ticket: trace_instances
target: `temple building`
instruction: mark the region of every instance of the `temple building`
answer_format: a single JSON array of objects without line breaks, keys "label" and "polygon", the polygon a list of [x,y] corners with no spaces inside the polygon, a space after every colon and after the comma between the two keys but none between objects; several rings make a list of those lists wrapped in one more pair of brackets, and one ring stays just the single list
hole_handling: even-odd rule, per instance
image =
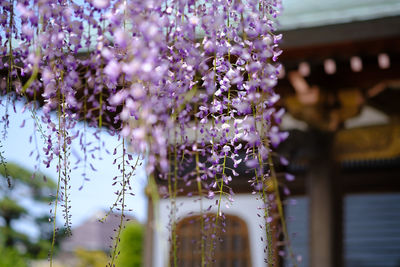
[{"label": "temple building", "polygon": [[[296,179],[292,182],[281,180],[290,194],[285,196],[285,210],[292,247],[299,262],[298,266],[327,267],[400,266],[400,163],[400,2],[391,0],[371,1],[310,1],[283,1],[284,8],[280,22],[280,31],[284,36],[281,45],[284,51],[280,58],[285,70],[276,89],[281,95],[280,104],[287,112],[280,127],[290,132],[289,139],[278,148],[278,152],[289,160],[289,165],[282,170],[295,175]],[[215,254],[215,266],[264,266],[264,249],[260,239],[263,235],[259,225],[264,221],[257,216],[259,203],[252,193],[244,171],[232,186],[236,194],[232,205],[224,209],[226,216],[226,229],[223,245],[217,246]],[[146,266],[167,266],[170,248],[168,241],[169,199],[160,199],[154,212],[149,209],[146,241]],[[182,248],[178,252],[181,266],[199,266],[199,256],[192,241],[200,238],[195,220],[199,210],[199,203],[195,197],[187,197],[187,191],[177,198],[178,238]],[[278,266],[293,266],[283,257],[278,259]],[[216,201],[205,199],[202,204],[205,209]],[[158,180],[160,191],[164,186],[163,181]],[[213,206],[208,212],[216,212]]]}]

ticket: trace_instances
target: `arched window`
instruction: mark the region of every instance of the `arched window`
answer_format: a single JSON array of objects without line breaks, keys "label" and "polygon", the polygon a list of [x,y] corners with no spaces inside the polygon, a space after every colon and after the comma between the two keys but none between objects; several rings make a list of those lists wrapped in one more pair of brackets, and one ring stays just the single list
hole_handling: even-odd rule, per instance
[{"label": "arched window", "polygon": [[[212,263],[207,266],[224,267],[247,267],[251,266],[250,252],[247,227],[245,222],[238,217],[230,215],[225,215],[225,218],[217,229],[217,235],[221,240],[216,239],[213,250]],[[177,247],[178,265],[182,267],[192,267],[201,266],[201,217],[199,215],[186,218],[177,223]],[[211,236],[214,230],[213,222],[216,216],[212,214],[208,214],[204,216],[205,225],[204,230],[206,256],[210,255],[211,243]]]}]

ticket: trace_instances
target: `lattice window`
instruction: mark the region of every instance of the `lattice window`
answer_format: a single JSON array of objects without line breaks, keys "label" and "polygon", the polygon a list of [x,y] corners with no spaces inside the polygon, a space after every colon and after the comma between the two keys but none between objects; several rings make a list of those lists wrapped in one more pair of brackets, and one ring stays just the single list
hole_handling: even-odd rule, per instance
[{"label": "lattice window", "polygon": [[[213,261],[209,266],[222,267],[247,267],[251,266],[250,251],[249,247],[248,234],[246,223],[241,219],[235,216],[225,215],[225,220],[223,220],[223,226],[217,230],[217,236],[221,237],[221,240],[216,239],[212,257]],[[177,254],[179,266],[184,267],[196,267],[201,266],[201,237],[200,216],[192,216],[182,220],[177,224],[178,248]],[[211,235],[213,232],[213,223],[210,222],[216,219],[214,215],[209,214],[205,216],[205,241],[206,246],[205,251],[208,256],[210,252],[211,241]]]}]

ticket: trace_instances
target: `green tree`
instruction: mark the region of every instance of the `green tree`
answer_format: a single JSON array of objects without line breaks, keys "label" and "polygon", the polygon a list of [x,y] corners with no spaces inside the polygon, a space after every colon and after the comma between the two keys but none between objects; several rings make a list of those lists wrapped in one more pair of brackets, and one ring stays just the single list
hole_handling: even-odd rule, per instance
[{"label": "green tree", "polygon": [[131,223],[126,225],[126,228],[122,231],[121,236],[121,242],[119,246],[120,254],[117,259],[117,266],[132,267],[138,267],[142,266],[142,260],[144,236],[144,228],[141,224],[137,223]]},{"label": "green tree", "polygon": [[91,251],[83,249],[76,249],[75,254],[79,260],[77,267],[103,267],[107,264],[108,260],[107,254],[105,252],[101,251]]},{"label": "green tree", "polygon": [[4,247],[0,246],[0,267],[24,267],[28,266],[26,261],[25,258],[21,257],[21,256],[17,249],[10,247]]},{"label": "green tree", "polygon": [[[21,250],[31,257],[46,257],[49,249],[49,234],[41,219],[42,216],[36,216],[31,213],[29,209],[25,208],[18,200],[22,194],[32,205],[47,203],[52,200],[51,195],[55,195],[56,185],[51,179],[47,179],[42,173],[34,173],[14,163],[7,163],[0,166],[0,175],[4,178],[0,180],[0,248],[4,253],[8,253],[10,257]],[[13,222],[24,219],[28,219],[28,217],[33,218],[40,232],[39,242],[32,242],[29,237],[24,234],[17,231],[13,228]],[[7,266],[4,262],[6,257],[0,257],[0,266]],[[49,224],[47,217],[47,226]]]}]

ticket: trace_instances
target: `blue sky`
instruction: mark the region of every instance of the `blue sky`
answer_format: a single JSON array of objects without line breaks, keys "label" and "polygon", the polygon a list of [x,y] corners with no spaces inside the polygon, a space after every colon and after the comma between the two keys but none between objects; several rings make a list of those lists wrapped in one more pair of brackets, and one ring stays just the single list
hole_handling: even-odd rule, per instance
[{"label": "blue sky", "polygon": [[[88,166],[86,173],[90,181],[85,182],[83,188],[79,190],[83,181],[82,173],[84,169],[80,168],[72,171],[71,176],[71,201],[72,227],[79,225],[95,213],[102,210],[107,211],[111,205],[115,202],[116,195],[113,193],[119,188],[112,185],[112,178],[119,174],[116,167],[112,164],[115,156],[112,155],[113,149],[122,143],[118,141],[116,136],[110,136],[104,130],[100,137],[105,144],[105,148],[111,151],[111,155],[107,154],[104,149],[95,152],[96,159],[91,161],[97,172],[95,172]],[[16,107],[17,114],[14,112],[11,103],[8,108],[10,125],[6,139],[1,141],[7,162],[15,162],[26,168],[33,170],[36,162],[34,156],[30,157],[29,155],[35,148],[35,142],[30,143],[29,138],[33,131],[33,120],[28,109],[22,114],[21,111],[23,107],[23,103],[18,103]],[[143,166],[137,169],[136,175],[131,182],[135,196],[129,197],[127,203],[129,208],[134,209],[130,214],[137,218],[140,222],[144,223],[146,219],[147,205],[144,189],[146,182],[146,176]],[[72,151],[70,159],[73,167],[78,157],[83,158],[83,153],[79,145],[79,140],[75,140],[72,144]],[[18,197],[23,205],[27,206],[34,212],[48,213],[50,209],[47,205],[42,207],[31,207],[32,203],[25,199],[22,192]],[[34,237],[37,233],[27,218],[24,222],[19,222],[14,226]],[[50,168],[46,169],[42,163],[39,170],[56,181],[58,175],[55,168],[56,162],[53,162]],[[59,225],[63,225],[63,219],[61,209],[59,209],[57,218]],[[37,134],[37,142],[42,155],[43,140]],[[3,97],[3,103],[0,107],[0,118],[5,114],[5,102]],[[90,134],[87,134],[88,142],[98,143],[99,141]],[[25,119],[25,127],[20,127]],[[82,129],[84,125],[79,125],[78,128]],[[1,124],[1,131],[3,128],[3,124]],[[96,129],[89,129],[92,132]]]}]

